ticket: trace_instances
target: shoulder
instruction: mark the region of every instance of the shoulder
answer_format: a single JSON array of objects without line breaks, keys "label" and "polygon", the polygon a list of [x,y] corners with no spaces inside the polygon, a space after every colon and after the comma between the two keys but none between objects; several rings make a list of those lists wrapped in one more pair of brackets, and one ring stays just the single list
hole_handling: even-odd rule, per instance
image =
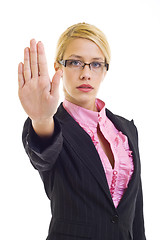
[{"label": "shoulder", "polygon": [[119,121],[123,123],[130,123],[134,124],[134,120],[132,119],[130,120],[122,116],[116,114],[112,112],[108,109],[106,107],[105,111],[106,109],[106,113],[107,117],[111,119],[111,120],[114,119]]},{"label": "shoulder", "polygon": [[130,132],[133,134],[135,134],[138,138],[138,133],[137,128],[135,124],[133,119],[129,120],[122,116],[115,114],[108,109],[106,107],[106,114],[109,119],[110,119],[117,129],[122,130],[127,133]]}]

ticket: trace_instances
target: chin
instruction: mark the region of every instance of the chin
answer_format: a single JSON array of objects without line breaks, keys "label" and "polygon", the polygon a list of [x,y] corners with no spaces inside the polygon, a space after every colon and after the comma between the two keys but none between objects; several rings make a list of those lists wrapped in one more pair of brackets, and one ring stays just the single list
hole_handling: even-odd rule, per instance
[{"label": "chin", "polygon": [[76,97],[74,99],[74,103],[82,107],[87,107],[85,106],[89,104],[92,104],[90,105],[95,104],[95,99],[96,97],[95,96],[83,95],[84,96]]}]

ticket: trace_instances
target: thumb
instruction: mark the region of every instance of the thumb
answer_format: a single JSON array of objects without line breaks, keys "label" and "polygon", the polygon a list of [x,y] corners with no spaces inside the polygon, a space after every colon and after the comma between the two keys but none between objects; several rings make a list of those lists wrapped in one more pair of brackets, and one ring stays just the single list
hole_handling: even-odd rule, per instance
[{"label": "thumb", "polygon": [[56,92],[59,90],[60,79],[61,79],[63,72],[62,70],[58,70],[54,75],[52,79],[51,88],[51,95],[53,96],[55,93]]}]

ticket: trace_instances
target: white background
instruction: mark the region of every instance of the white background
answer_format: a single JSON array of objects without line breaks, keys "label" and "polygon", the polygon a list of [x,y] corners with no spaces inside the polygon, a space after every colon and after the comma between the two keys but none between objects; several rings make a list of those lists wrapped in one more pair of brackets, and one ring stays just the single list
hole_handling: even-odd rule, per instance
[{"label": "white background", "polygon": [[[160,73],[160,0],[100,0],[96,1],[92,0],[63,0],[51,1],[47,0],[43,1],[39,0],[16,1],[1,1],[0,8],[0,108],[1,113],[0,148],[0,239],[6,240],[11,239],[22,240],[43,240],[46,238],[50,219],[50,203],[45,194],[41,180],[37,171],[33,169],[23,148],[21,141],[21,134],[24,121],[27,117],[20,104],[17,93],[17,67],[19,62],[23,60],[23,49],[28,46],[31,38],[42,41],[45,45],[50,75],[52,76],[54,72],[54,54],[57,41],[61,33],[68,27],[73,24],[80,22],[85,22],[96,25],[105,33],[110,44],[112,55],[112,60],[110,65],[110,69],[99,94],[100,98],[106,102],[106,106],[113,112],[129,119],[133,118],[139,132],[139,141],[142,169],[142,176],[144,200],[144,211],[147,240],[159,239],[159,220],[160,210],[159,205],[160,161],[159,147],[160,127],[160,113],[159,109],[160,101],[159,91]],[[61,89],[61,100],[63,100],[63,94]]]}]

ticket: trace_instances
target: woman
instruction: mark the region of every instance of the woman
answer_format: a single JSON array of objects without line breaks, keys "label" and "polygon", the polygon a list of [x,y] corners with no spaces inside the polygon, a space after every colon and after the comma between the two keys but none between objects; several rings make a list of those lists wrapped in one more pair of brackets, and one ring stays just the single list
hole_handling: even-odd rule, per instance
[{"label": "woman", "polygon": [[[46,193],[51,202],[52,217],[47,240],[75,239],[114,240],[145,240],[143,213],[143,205],[137,130],[133,122],[114,114],[105,108],[104,102],[96,98],[98,90],[109,69],[110,57],[110,49],[106,38],[102,32],[94,26],[85,23],[72,25],[63,33],[58,41],[55,64],[55,74],[51,82],[49,78],[43,44],[32,39],[30,43],[30,48],[26,48],[24,52],[24,63],[20,63],[18,72],[19,86],[19,97],[23,107],[29,117],[25,123],[23,133],[23,144],[33,166],[38,170],[43,181]],[[57,109],[59,96],[58,92],[60,79],[62,77],[65,99]]]}]

